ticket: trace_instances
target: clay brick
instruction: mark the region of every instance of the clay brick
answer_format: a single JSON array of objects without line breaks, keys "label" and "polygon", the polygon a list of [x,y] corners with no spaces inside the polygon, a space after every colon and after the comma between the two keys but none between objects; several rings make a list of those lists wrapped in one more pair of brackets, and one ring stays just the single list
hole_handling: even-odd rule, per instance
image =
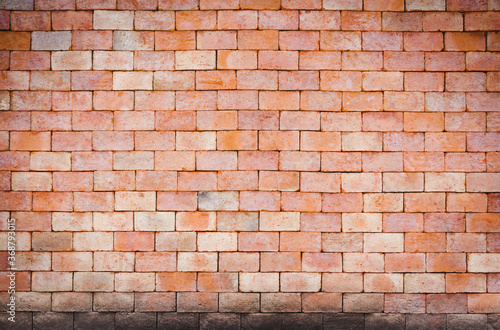
[{"label": "clay brick", "polygon": [[195,35],[195,31],[177,31],[169,32],[159,31],[155,31],[155,50],[192,50],[196,48]]},{"label": "clay brick", "polygon": [[300,11],[299,21],[300,29],[303,30],[340,30],[340,13],[338,12],[307,11]]},{"label": "clay brick", "polygon": [[280,282],[281,291],[286,292],[315,292],[320,290],[321,284],[321,275],[318,273],[285,273],[281,275]]},{"label": "clay brick", "polygon": [[112,31],[89,31],[82,30],[78,31],[74,31],[73,33],[72,50],[111,50],[113,42],[112,41]]},{"label": "clay brick", "polygon": [[180,252],[178,255],[178,267],[177,265],[179,271],[216,271],[217,267],[217,254],[208,252],[200,253],[202,252]]},{"label": "clay brick", "polygon": [[398,213],[387,213],[383,215],[383,232],[419,232],[423,231],[424,225],[423,218],[423,214],[413,213],[404,214]]},{"label": "clay brick", "polygon": [[234,273],[200,273],[198,276],[198,281],[197,285],[199,291],[204,292],[232,292],[238,290],[238,274]]},{"label": "clay brick", "polygon": [[71,32],[56,31],[52,32],[44,32],[36,31],[32,33],[32,50],[69,50],[71,47]]},{"label": "clay brick", "polygon": [[321,50],[333,50],[352,51],[361,50],[361,32],[355,31],[321,31],[320,36],[320,46]]},{"label": "clay brick", "polygon": [[156,234],[156,251],[196,251],[196,234],[192,232],[185,233],[175,232],[164,232]]},{"label": "clay brick", "polygon": [[239,197],[237,192],[198,192],[198,205],[200,210],[207,211],[236,211],[238,208],[238,201]]},{"label": "clay brick", "polygon": [[257,27],[258,14],[256,11],[244,10],[238,11],[218,11],[218,15],[217,19],[218,25],[218,29],[223,30],[229,30],[256,29]]},{"label": "clay brick", "polygon": [[196,273],[184,272],[165,272],[157,274],[156,281],[156,286],[158,291],[196,291]]},{"label": "clay brick", "polygon": [[423,25],[424,31],[463,31],[463,16],[461,13],[451,12],[427,12],[423,14]]},{"label": "clay brick", "polygon": [[229,50],[219,50],[217,55],[217,68],[222,69],[257,69],[257,51]]},{"label": "clay brick", "polygon": [[393,70],[416,71],[420,71],[424,70],[424,52],[394,52],[388,51],[384,53],[384,68],[388,70]]},{"label": "clay brick", "polygon": [[355,273],[324,273],[322,280],[322,287],[323,291],[330,292],[361,292],[363,289],[363,275]]},{"label": "clay brick", "polygon": [[244,292],[277,292],[279,287],[279,273],[240,273],[240,290]]},{"label": "clay brick", "polygon": [[30,41],[31,33],[27,32],[18,32],[4,31],[0,31],[0,36],[2,41],[0,44],[0,50],[30,50]]},{"label": "clay brick", "polygon": [[[238,251],[278,251],[278,233],[255,233],[247,232],[245,233],[240,233],[238,239]],[[285,228],[287,227],[283,226]]]},{"label": "clay brick", "polygon": [[264,50],[278,50],[279,36],[278,31],[274,30],[254,30],[252,31],[238,31],[238,49]]},{"label": "clay brick", "polygon": [[237,251],[237,233],[198,233],[197,241],[198,247],[198,251]]},{"label": "clay brick", "polygon": [[112,170],[112,152],[74,152],[72,159],[72,169],[77,171],[94,170]]},{"label": "clay brick", "polygon": [[199,170],[217,171],[224,170],[236,170],[237,166],[237,155],[236,151],[202,151],[196,153],[196,168]]},{"label": "clay brick", "polygon": [[359,52],[354,51],[350,52],[343,52],[342,57],[342,70],[361,70],[365,71],[372,70],[381,70],[383,66],[383,57],[381,52]]},{"label": "clay brick", "polygon": [[216,11],[177,11],[176,14],[176,30],[215,30],[217,25],[217,18]]},{"label": "clay brick", "polygon": [[111,90],[113,86],[113,76],[111,72],[107,71],[71,71],[71,90]]},{"label": "clay brick", "polygon": [[474,292],[486,292],[486,276],[483,274],[446,274],[446,292],[449,293]]},{"label": "clay brick", "polygon": [[51,24],[51,16],[49,11],[15,11],[11,13],[10,21],[11,31],[35,31],[50,30]]},{"label": "clay brick", "polygon": [[197,209],[197,204],[196,193],[190,192],[159,192],[158,194],[157,209],[169,211],[169,210],[176,211],[193,211]]},{"label": "clay brick", "polygon": [[232,272],[230,271],[239,272],[256,272],[259,270],[260,260],[259,253],[245,253],[235,252],[225,253],[223,252],[219,254],[219,271],[224,272]]},{"label": "clay brick", "polygon": [[430,213],[425,215],[425,220],[424,231],[429,232],[463,232],[465,228],[465,222],[464,215],[459,213],[439,214],[432,214]]},{"label": "clay brick", "polygon": [[52,17],[52,26],[53,30],[92,30],[92,11],[54,11]]},{"label": "clay brick", "polygon": [[[174,30],[175,26],[175,13],[168,11],[162,12],[164,11],[136,11],[134,19],[135,29],[140,30]],[[156,9],[154,8],[141,8],[144,9]]]},{"label": "clay brick", "polygon": [[435,293],[444,292],[445,282],[444,274],[405,274],[404,283],[404,292],[409,293]]},{"label": "clay brick", "polygon": [[283,70],[298,70],[298,51],[270,51],[262,50],[258,52],[258,69]]},{"label": "clay brick", "polygon": [[114,198],[113,193],[109,192],[75,192],[74,197],[74,205],[75,211],[114,211]]},{"label": "clay brick", "polygon": [[344,272],[379,272],[383,271],[384,265],[384,259],[383,254],[379,253],[344,253],[343,258]]},{"label": "clay brick", "polygon": [[341,19],[342,21],[342,30],[381,30],[381,16],[380,12],[366,12],[342,11]]},{"label": "clay brick", "polygon": [[50,52],[43,52],[39,51],[35,52],[25,51],[12,51],[10,58],[10,66],[11,70],[50,70]]},{"label": "clay brick", "polygon": [[464,26],[466,31],[481,31],[494,30],[498,30],[498,13],[494,12],[483,12],[485,13],[478,12],[472,13],[467,13],[463,16],[465,17]]}]

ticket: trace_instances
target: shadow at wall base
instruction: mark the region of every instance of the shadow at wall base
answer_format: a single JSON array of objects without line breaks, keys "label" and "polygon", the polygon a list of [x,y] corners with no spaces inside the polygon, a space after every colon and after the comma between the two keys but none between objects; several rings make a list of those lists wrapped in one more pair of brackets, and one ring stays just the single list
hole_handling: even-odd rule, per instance
[{"label": "shadow at wall base", "polygon": [[15,319],[15,323],[8,321],[6,313],[2,313],[0,319],[0,329],[49,329],[53,330],[70,329],[153,329],[178,330],[201,329],[211,330],[240,329],[285,329],[289,330],[298,329],[312,330],[331,329],[412,329],[416,330],[427,329],[438,330],[442,329],[465,330],[486,329],[490,330],[500,329],[500,314],[403,314],[375,313],[369,314],[347,313],[251,313],[247,314],[229,313],[161,313],[147,312],[143,313],[135,312],[128,313],[120,312],[88,312],[84,313],[50,312],[18,312]]}]

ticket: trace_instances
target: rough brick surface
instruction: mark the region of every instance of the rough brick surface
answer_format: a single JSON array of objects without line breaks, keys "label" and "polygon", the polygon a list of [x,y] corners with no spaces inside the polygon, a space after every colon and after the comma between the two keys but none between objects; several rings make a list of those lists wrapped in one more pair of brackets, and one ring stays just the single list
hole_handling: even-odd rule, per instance
[{"label": "rough brick surface", "polygon": [[[133,0],[0,0],[0,302],[8,302],[8,219],[16,219],[16,247],[18,328],[168,328],[172,329],[253,328],[347,328],[499,328],[500,273],[500,2],[495,0]],[[2,314],[0,328],[11,328]]]}]

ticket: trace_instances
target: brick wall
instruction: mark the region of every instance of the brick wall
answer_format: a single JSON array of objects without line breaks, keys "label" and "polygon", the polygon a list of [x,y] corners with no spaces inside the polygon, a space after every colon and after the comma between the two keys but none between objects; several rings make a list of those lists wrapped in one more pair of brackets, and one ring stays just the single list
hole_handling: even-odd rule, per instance
[{"label": "brick wall", "polygon": [[0,293],[3,309],[8,300],[7,259],[7,219],[16,219],[17,310],[32,312],[266,312],[449,313],[500,313],[500,153],[500,72],[500,2],[496,0],[306,0],[4,0],[0,2],[0,224],[1,260]]}]

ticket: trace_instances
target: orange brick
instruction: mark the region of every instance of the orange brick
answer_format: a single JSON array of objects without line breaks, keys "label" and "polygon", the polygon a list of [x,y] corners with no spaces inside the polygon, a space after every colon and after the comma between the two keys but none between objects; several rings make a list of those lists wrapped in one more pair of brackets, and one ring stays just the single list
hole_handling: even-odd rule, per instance
[{"label": "orange brick", "polygon": [[197,209],[197,204],[196,193],[188,192],[158,192],[157,210],[161,210],[188,211],[193,211]]},{"label": "orange brick", "polygon": [[217,68],[222,69],[257,69],[257,51],[231,50],[219,50],[217,58]]},{"label": "orange brick", "polygon": [[257,29],[258,12],[254,11],[249,11],[244,10],[240,11],[218,11],[218,29],[225,30]]},{"label": "orange brick", "polygon": [[362,212],[362,194],[358,193],[342,193],[340,194],[323,194],[322,203],[322,212]]},{"label": "orange brick", "polygon": [[344,272],[379,272],[383,271],[384,265],[384,259],[383,254],[377,253],[344,253],[343,256]]},{"label": "orange brick", "polygon": [[499,216],[497,214],[485,213],[480,213],[476,214],[471,214],[467,215],[467,232],[492,232],[495,226],[495,222],[498,221]]},{"label": "orange brick", "polygon": [[227,271],[242,272],[257,272],[259,269],[260,260],[259,253],[245,253],[233,252],[227,253],[221,252],[219,255],[219,271],[223,272]]},{"label": "orange brick", "polygon": [[431,71],[463,71],[465,68],[465,54],[458,52],[448,52],[444,53],[434,52],[429,52],[425,54],[425,66],[426,70]]},{"label": "orange brick", "polygon": [[[33,194],[33,211],[73,211],[73,197],[71,192],[37,192]],[[22,201],[22,195],[21,198],[19,202],[20,204]]]},{"label": "orange brick", "polygon": [[[418,13],[390,12],[382,12],[382,29],[385,31],[422,31],[422,13]],[[388,10],[393,10],[398,7],[405,7],[399,0],[395,0],[390,2],[386,4],[382,4],[379,0],[377,4],[371,4],[372,8],[380,8],[380,6],[390,6]]]},{"label": "orange brick", "polygon": [[[139,30],[174,30],[175,26],[175,12],[161,12],[139,11],[138,13],[137,11],[134,19],[135,21],[135,28]],[[150,9],[157,9],[155,8],[147,8]]]},{"label": "orange brick", "polygon": [[215,230],[216,226],[216,217],[215,213],[211,212],[178,212],[176,218],[176,229],[180,231],[196,231],[194,230],[203,231],[211,231]]},{"label": "orange brick", "polygon": [[464,294],[432,294],[427,296],[427,301],[426,301],[428,313],[467,313],[467,296]]},{"label": "orange brick", "polygon": [[240,192],[240,210],[245,211],[280,211],[280,192],[261,192],[259,191],[255,192],[245,191]]},{"label": "orange brick", "polygon": [[393,70],[416,71],[420,71],[424,70],[424,52],[394,52],[388,51],[384,53],[384,68],[388,70]]},{"label": "orange brick", "polygon": [[452,252],[485,252],[487,246],[486,237],[484,234],[466,233],[454,233],[452,234],[447,234],[447,251]]},{"label": "orange brick", "polygon": [[197,173],[183,172],[178,173],[178,189],[182,191],[194,191],[213,190],[217,190],[217,174],[213,172],[203,172]]},{"label": "orange brick", "polygon": [[299,18],[300,30],[340,30],[340,13],[338,12],[307,11],[301,11]]},{"label": "orange brick", "polygon": [[111,130],[113,127],[113,112],[95,111],[75,111],[72,115],[72,124],[74,130]]},{"label": "orange brick", "polygon": [[352,51],[361,50],[361,32],[347,31],[321,31],[320,38],[320,48],[323,50],[348,50]]},{"label": "orange brick", "polygon": [[114,211],[114,198],[113,193],[107,192],[76,192],[74,195],[74,205],[75,211]]},{"label": "orange brick", "polygon": [[232,89],[236,88],[236,75],[235,71],[198,71],[196,74],[196,81],[197,89],[204,90]]},{"label": "orange brick", "polygon": [[341,19],[342,21],[342,29],[345,30],[368,30],[368,31],[381,29],[381,16],[380,12],[359,12],[343,11]]},{"label": "orange brick", "polygon": [[279,38],[278,31],[274,30],[254,30],[250,31],[238,31],[238,49],[267,50],[277,50],[278,48]]},{"label": "orange brick", "polygon": [[153,233],[143,232],[119,232],[115,233],[114,240],[114,249],[117,251],[152,251],[154,248],[154,244]]},{"label": "orange brick", "polygon": [[111,50],[113,45],[112,36],[112,31],[90,31],[81,30],[77,31],[73,31],[72,50]]},{"label": "orange brick", "polygon": [[405,274],[405,286],[404,291],[410,293],[419,293],[423,292],[430,293],[435,293],[444,292],[444,288],[445,284],[444,274]]},{"label": "orange brick", "polygon": [[405,210],[408,212],[441,212],[445,211],[445,193],[409,193],[405,195]]},{"label": "orange brick", "polygon": [[444,171],[444,152],[410,152],[405,154],[404,155],[404,167],[405,171]]},{"label": "orange brick", "polygon": [[403,115],[400,113],[374,112],[364,112],[363,115],[363,131],[403,131]]},{"label": "orange brick", "polygon": [[0,50],[30,50],[30,44],[31,34],[28,32],[18,32],[4,31],[0,31],[0,38],[2,41],[0,44]]},{"label": "orange brick", "polygon": [[54,11],[52,17],[52,26],[53,30],[92,30],[92,11]]},{"label": "orange brick", "polygon": [[198,290],[202,292],[233,292],[238,290],[238,275],[235,273],[199,273],[197,283]]},{"label": "orange brick", "polygon": [[159,31],[155,31],[155,50],[192,50],[196,48],[196,39],[194,31],[177,31],[169,32]]},{"label": "orange brick", "polygon": [[463,16],[461,13],[451,12],[427,12],[423,14],[423,25],[424,31],[463,31]]},{"label": "orange brick", "polygon": [[237,35],[236,32],[230,31],[197,31],[197,49],[207,49],[211,50],[216,49],[236,49],[237,45],[237,41],[236,39]]},{"label": "orange brick", "polygon": [[319,73],[312,71],[293,71],[289,72],[285,71],[279,72],[279,90],[314,90],[319,88]]},{"label": "orange brick", "polygon": [[330,292],[362,292],[363,288],[363,275],[355,273],[324,273],[322,280],[322,285],[323,291]]},{"label": "orange brick", "polygon": [[10,150],[35,151],[46,151],[50,150],[50,132],[12,132],[10,135]]},{"label": "orange brick", "polygon": [[466,272],[466,255],[463,253],[429,253],[427,256],[427,272]]},{"label": "orange brick", "polygon": [[449,293],[474,292],[486,292],[486,278],[484,274],[446,274],[446,292]]},{"label": "orange brick", "polygon": [[341,228],[341,218],[339,214],[333,213],[303,213],[301,216],[301,231],[309,231],[332,232],[339,232]]},{"label": "orange brick", "polygon": [[345,70],[381,70],[383,66],[383,57],[381,52],[359,52],[354,51],[350,52],[343,52],[342,57],[342,69]]},{"label": "orange brick", "polygon": [[196,157],[196,166],[198,170],[237,170],[237,151],[208,151],[206,152],[197,152]]},{"label": "orange brick", "polygon": [[445,35],[445,49],[453,51],[484,51],[486,47],[486,41],[485,34],[481,32],[446,32]]},{"label": "orange brick", "polygon": [[300,177],[301,185],[301,191],[308,192],[340,192],[340,183],[341,181],[340,174],[336,173],[310,173],[306,172],[301,174],[301,179]]},{"label": "orange brick", "polygon": [[258,177],[257,172],[251,171],[224,171],[219,173],[218,178],[218,190],[258,190]]},{"label": "orange brick", "polygon": [[12,51],[10,58],[10,66],[11,70],[50,70],[50,52],[43,52],[39,51],[35,52],[27,51]]},{"label": "orange brick", "polygon": [[263,50],[258,52],[258,69],[283,70],[298,70],[298,51],[269,51]]},{"label": "orange brick", "polygon": [[182,272],[166,272],[157,274],[156,281],[156,286],[158,291],[196,291],[196,273]]},{"label": "orange brick", "polygon": [[52,110],[92,110],[92,94],[89,92],[52,92]]},{"label": "orange brick", "polygon": [[443,37],[442,33],[432,32],[409,32],[404,34],[404,51],[441,51],[443,48]]},{"label": "orange brick", "polygon": [[461,133],[426,133],[425,146],[427,151],[465,151],[465,134]]},{"label": "orange brick", "polygon": [[212,30],[216,29],[217,23],[216,11],[177,11],[176,14],[176,30]]},{"label": "orange brick", "polygon": [[302,270],[308,272],[339,272],[343,269],[341,266],[342,262],[341,253],[304,253],[302,263]]},{"label": "orange brick", "polygon": [[320,252],[321,248],[321,233],[305,232],[281,232],[280,235],[280,251],[289,251],[312,252]]}]

